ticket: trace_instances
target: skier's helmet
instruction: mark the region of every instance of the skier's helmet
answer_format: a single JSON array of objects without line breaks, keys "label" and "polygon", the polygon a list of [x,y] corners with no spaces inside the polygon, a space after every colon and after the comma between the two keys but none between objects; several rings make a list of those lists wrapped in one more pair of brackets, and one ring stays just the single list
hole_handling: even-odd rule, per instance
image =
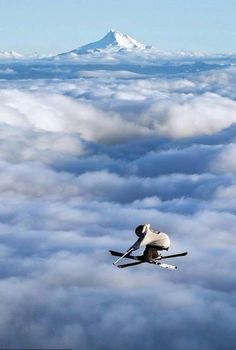
[{"label": "skier's helmet", "polygon": [[138,237],[143,237],[143,235],[144,225],[138,225],[140,226],[136,227],[135,232]]}]

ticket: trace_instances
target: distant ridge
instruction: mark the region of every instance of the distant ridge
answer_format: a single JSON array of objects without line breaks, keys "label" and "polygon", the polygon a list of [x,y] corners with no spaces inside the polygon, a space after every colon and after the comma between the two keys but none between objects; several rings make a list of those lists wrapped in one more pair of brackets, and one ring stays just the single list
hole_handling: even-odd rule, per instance
[{"label": "distant ridge", "polygon": [[16,59],[23,58],[23,54],[22,56],[20,53],[13,51],[4,51],[0,50],[0,59]]}]

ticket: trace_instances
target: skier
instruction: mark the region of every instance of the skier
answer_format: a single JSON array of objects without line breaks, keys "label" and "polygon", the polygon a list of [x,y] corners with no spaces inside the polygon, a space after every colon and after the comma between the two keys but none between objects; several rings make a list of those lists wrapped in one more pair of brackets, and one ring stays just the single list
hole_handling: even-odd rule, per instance
[{"label": "skier", "polygon": [[170,240],[167,234],[162,232],[153,230],[150,226],[150,224],[142,224],[144,225],[139,225],[135,230],[136,235],[139,237],[137,241],[127,250],[131,252],[138,249],[143,246],[146,246],[142,256],[143,260],[148,262],[153,260],[156,259],[161,256],[158,251],[165,250],[169,251],[168,250],[170,246]]},{"label": "skier", "polygon": [[[154,264],[160,267],[173,270],[177,270],[177,266],[163,263],[160,260],[178,257],[185,256],[189,253],[187,252],[179,253],[170,255],[166,255],[162,256],[158,252],[164,250],[168,251],[170,244],[170,240],[167,234],[163,232],[153,230],[150,226],[150,224],[143,224],[136,227],[135,232],[139,238],[125,253],[109,250],[111,255],[120,257],[112,264],[115,265],[124,258],[135,260],[137,261],[128,264],[118,265],[116,266],[120,268],[124,268],[141,264],[146,263]],[[144,253],[140,256],[135,256],[130,254],[141,247],[145,247]]]}]

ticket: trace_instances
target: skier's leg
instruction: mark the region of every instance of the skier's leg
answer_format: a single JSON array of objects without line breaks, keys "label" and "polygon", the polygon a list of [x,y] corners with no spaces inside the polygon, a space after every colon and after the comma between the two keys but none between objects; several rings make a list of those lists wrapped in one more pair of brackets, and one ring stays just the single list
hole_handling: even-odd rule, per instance
[{"label": "skier's leg", "polygon": [[148,245],[147,245],[143,253],[143,259],[144,261],[148,261],[152,260],[152,247]]},{"label": "skier's leg", "polygon": [[158,258],[160,256],[158,252],[158,247],[150,246],[152,245],[147,245],[144,251],[143,255],[143,259],[146,261],[151,261]]},{"label": "skier's leg", "polygon": [[152,247],[152,260],[157,258],[159,255],[158,251],[156,247]]}]

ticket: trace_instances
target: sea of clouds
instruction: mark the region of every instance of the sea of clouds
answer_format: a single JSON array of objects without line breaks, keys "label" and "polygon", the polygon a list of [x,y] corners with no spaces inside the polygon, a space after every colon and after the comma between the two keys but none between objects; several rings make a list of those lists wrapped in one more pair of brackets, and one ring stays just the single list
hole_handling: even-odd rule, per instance
[{"label": "sea of clouds", "polygon": [[[165,350],[232,350],[235,345],[236,283],[235,279],[236,219],[236,67],[232,65],[195,71],[190,64],[188,71],[167,74],[169,61],[165,65],[163,73],[147,74],[121,69],[94,69],[51,61],[47,65],[3,62],[0,71],[0,329],[0,347],[5,348],[71,348],[81,350],[156,349],[160,347]],[[172,243],[170,253],[189,251],[187,258],[172,259],[179,269],[175,272],[161,269],[147,264],[123,270],[112,267],[113,258],[108,255],[108,249],[124,251],[136,240],[134,228],[141,223],[150,223],[154,228],[168,233]]]}]

